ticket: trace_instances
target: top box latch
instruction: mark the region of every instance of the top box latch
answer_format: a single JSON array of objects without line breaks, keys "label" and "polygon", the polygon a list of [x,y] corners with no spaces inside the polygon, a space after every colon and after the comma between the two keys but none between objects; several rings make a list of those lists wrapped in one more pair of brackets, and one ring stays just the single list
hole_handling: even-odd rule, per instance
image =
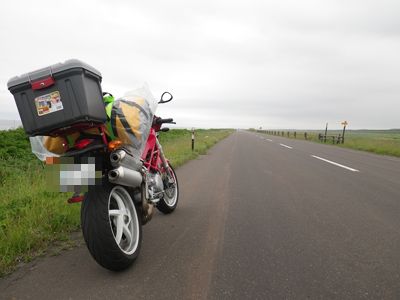
[{"label": "top box latch", "polygon": [[48,77],[33,81],[32,82],[28,74],[29,81],[33,90],[38,90],[46,88],[52,86],[55,82],[55,81],[52,75],[52,70],[50,67],[50,73]]}]

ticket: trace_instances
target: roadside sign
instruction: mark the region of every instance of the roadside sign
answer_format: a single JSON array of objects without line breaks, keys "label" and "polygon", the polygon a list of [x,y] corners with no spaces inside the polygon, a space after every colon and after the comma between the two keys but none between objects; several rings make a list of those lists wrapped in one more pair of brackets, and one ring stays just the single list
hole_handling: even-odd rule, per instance
[{"label": "roadside sign", "polygon": [[345,121],[341,123],[341,125],[346,126],[349,124],[347,123],[349,122]]}]

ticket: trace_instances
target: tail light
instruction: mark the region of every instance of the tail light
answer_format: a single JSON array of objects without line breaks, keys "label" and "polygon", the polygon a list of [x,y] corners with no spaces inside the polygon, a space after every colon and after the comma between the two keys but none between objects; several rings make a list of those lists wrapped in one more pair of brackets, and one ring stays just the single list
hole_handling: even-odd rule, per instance
[{"label": "tail light", "polygon": [[82,139],[78,141],[74,144],[74,148],[75,148],[79,150],[83,149],[93,142],[95,140],[91,139]]}]

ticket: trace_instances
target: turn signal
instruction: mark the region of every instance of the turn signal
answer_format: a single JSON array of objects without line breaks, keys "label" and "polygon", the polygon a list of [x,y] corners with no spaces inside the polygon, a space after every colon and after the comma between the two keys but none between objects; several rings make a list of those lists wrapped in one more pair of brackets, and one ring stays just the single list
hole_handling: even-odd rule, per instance
[{"label": "turn signal", "polygon": [[122,145],[122,141],[117,139],[115,140],[114,140],[108,143],[108,150],[111,152],[121,147]]}]

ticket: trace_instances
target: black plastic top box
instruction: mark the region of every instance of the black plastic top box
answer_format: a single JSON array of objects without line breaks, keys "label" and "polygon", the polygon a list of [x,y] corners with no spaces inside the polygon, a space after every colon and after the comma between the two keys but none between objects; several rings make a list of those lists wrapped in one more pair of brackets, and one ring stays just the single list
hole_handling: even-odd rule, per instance
[{"label": "black plastic top box", "polygon": [[9,80],[7,84],[9,90],[14,96],[24,129],[29,136],[44,135],[52,135],[60,129],[70,127],[80,123],[84,123],[103,124],[107,119],[102,97],[101,80],[101,73],[94,68],[83,62],[75,59],[71,59],[24,75],[14,77]]}]

